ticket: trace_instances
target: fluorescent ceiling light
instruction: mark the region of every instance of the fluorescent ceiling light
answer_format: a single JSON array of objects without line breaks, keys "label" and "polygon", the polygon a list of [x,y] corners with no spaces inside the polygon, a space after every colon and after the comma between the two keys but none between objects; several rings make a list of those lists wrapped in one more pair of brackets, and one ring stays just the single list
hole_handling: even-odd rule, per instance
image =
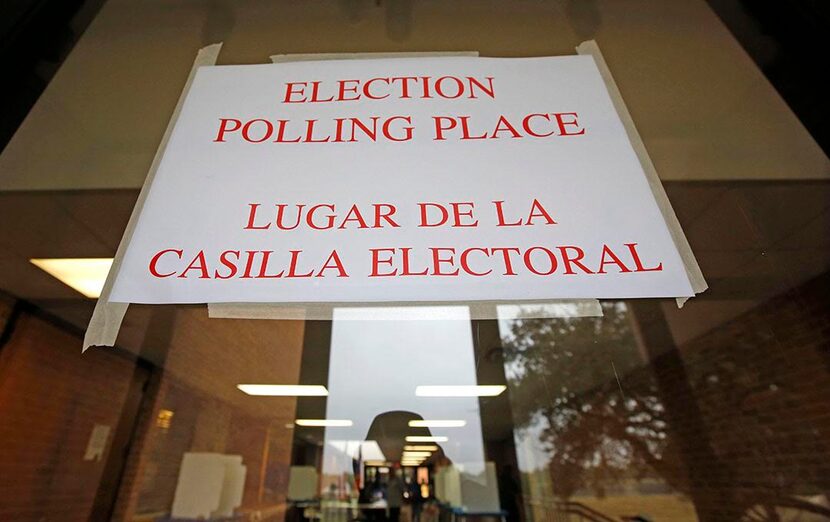
[{"label": "fluorescent ceiling light", "polygon": [[402,457],[405,459],[409,457],[416,458],[428,457],[432,455],[432,453],[430,452],[405,452],[407,451],[403,452]]},{"label": "fluorescent ceiling light", "polygon": [[404,448],[405,451],[437,451],[439,448],[435,445],[405,445]]},{"label": "fluorescent ceiling light", "polygon": [[298,419],[294,422],[299,426],[314,427],[349,427],[353,425],[353,421],[349,420],[325,419]]},{"label": "fluorescent ceiling light", "polygon": [[80,293],[89,298],[98,298],[103,288],[112,263],[112,258],[54,258],[52,259],[30,259],[30,262]]},{"label": "fluorescent ceiling light", "polygon": [[454,427],[462,427],[466,425],[466,420],[412,420],[407,424],[411,427],[428,427],[426,428],[437,427],[447,428]]},{"label": "fluorescent ceiling light", "polygon": [[444,436],[406,436],[405,438],[406,442],[447,442],[449,437]]},{"label": "fluorescent ceiling light", "polygon": [[290,385],[256,384],[238,384],[237,388],[248,395],[259,396],[327,396],[328,392],[325,386],[319,385]]},{"label": "fluorescent ceiling light", "polygon": [[507,387],[503,385],[432,385],[426,386],[422,385],[416,387],[416,396],[427,397],[468,397],[491,396],[496,396],[502,393]]}]

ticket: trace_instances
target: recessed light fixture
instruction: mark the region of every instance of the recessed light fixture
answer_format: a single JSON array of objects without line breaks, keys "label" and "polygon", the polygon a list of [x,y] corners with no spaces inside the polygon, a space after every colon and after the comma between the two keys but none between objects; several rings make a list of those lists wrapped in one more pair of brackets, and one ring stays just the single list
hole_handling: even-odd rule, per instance
[{"label": "recessed light fixture", "polygon": [[171,426],[174,413],[172,410],[166,409],[160,409],[156,421],[156,425],[163,430],[168,430]]},{"label": "recessed light fixture", "polygon": [[436,451],[440,448],[435,445],[404,445],[404,451]]},{"label": "recessed light fixture", "polygon": [[432,455],[432,454],[433,453],[424,451],[425,452],[412,452],[404,451],[402,455],[403,459],[412,458],[419,458],[428,457]]},{"label": "recessed light fixture", "polygon": [[89,298],[98,298],[102,290],[113,261],[113,258],[32,258],[30,262],[80,293]]},{"label": "recessed light fixture", "polygon": [[405,438],[406,442],[425,442],[423,443],[430,442],[447,442],[449,437],[443,436],[406,436]]},{"label": "recessed light fixture", "polygon": [[237,388],[248,395],[259,396],[327,396],[328,392],[325,386],[319,385],[285,385],[263,384],[238,384]]},{"label": "recessed light fixture", "polygon": [[422,385],[416,387],[416,396],[427,397],[467,397],[496,396],[502,393],[507,387],[503,385]]},{"label": "recessed light fixture", "polygon": [[466,425],[466,420],[412,420],[407,424],[411,427],[425,427],[429,428],[436,427],[448,428],[455,427],[462,427]]},{"label": "recessed light fixture", "polygon": [[325,419],[298,419],[294,422],[299,426],[310,427],[349,427],[353,425],[353,421],[349,420]]}]

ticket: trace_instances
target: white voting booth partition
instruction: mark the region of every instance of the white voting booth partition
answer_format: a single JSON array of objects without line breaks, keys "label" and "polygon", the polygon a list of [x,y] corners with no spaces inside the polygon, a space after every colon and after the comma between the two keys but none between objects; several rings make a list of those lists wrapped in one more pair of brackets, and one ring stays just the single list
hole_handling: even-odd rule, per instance
[{"label": "white voting booth partition", "polygon": [[288,493],[287,496],[288,500],[296,502],[312,500],[316,498],[317,494],[319,478],[316,468],[313,466],[291,466],[289,473]]},{"label": "white voting booth partition", "polygon": [[247,469],[242,463],[242,457],[237,455],[228,455],[216,453],[185,453],[183,457],[171,512],[171,519],[209,519],[233,516],[235,509],[241,504]]}]

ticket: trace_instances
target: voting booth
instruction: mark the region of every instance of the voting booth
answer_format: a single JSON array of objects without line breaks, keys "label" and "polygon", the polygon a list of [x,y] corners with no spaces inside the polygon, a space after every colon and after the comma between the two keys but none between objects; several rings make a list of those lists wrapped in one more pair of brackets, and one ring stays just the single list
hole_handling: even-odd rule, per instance
[{"label": "voting booth", "polygon": [[318,473],[315,467],[311,466],[291,466],[289,473],[288,493],[287,496],[288,500],[294,502],[309,501],[315,499],[317,495],[318,479]]},{"label": "voting booth", "polygon": [[203,519],[207,520],[232,516],[235,509],[241,504],[247,469],[242,463],[242,457],[237,455],[228,455],[216,453],[185,453],[183,457],[171,512],[171,519]]}]

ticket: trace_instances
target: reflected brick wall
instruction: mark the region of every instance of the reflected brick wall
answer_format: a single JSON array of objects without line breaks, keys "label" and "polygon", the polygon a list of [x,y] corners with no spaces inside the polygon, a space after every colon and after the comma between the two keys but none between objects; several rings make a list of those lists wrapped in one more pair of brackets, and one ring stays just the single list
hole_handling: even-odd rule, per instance
[{"label": "reflected brick wall", "polygon": [[[147,410],[142,412],[138,438],[133,447],[113,520],[148,520],[169,514],[174,499],[182,457],[187,452],[213,452],[241,456],[247,472],[241,510],[248,512],[275,505],[285,500],[292,433],[281,424],[274,424],[273,419],[248,415],[236,410],[233,406],[164,375],[156,399],[146,404]],[[164,410],[174,413],[168,425],[159,422],[159,413]]]},{"label": "reflected brick wall", "polygon": [[17,522],[57,520],[64,521],[87,520],[98,488],[107,453],[99,460],[84,460],[85,452],[94,424],[111,426],[111,441],[134,369],[134,363],[105,349],[94,349],[81,356],[81,338],[25,312],[16,321],[8,343],[0,348],[0,467],[0,520]]},{"label": "reflected brick wall", "polygon": [[[748,509],[762,503],[811,510],[821,494],[830,495],[830,299],[830,274],[826,273],[796,289],[772,299],[685,345],[680,348],[687,373],[718,463],[718,469],[711,472],[710,488],[729,490],[733,501]],[[830,511],[815,508],[815,512],[830,516]]]},{"label": "reflected brick wall", "polygon": [[192,445],[200,400],[191,393],[175,386],[166,386],[160,401],[160,408],[174,412],[168,427],[159,426],[158,411],[150,420],[149,428],[152,432],[152,443],[145,445],[146,460],[138,486],[138,513],[167,513],[173,502],[182,456]]},{"label": "reflected brick wall", "polygon": [[[292,435],[285,425],[293,423],[296,399],[289,397],[250,397],[238,390],[236,384],[244,382],[297,383],[304,324],[300,321],[256,321],[209,319],[204,307],[180,307],[173,313],[169,309],[158,312],[171,320],[155,330],[170,330],[153,342],[165,355],[147,392],[148,399],[143,405],[113,517],[117,521],[146,520],[169,513],[173,501],[183,454],[187,452],[214,452],[241,456],[247,472],[241,508],[247,512],[261,510],[283,501],[286,490]],[[162,409],[173,413],[169,427],[159,426],[158,419]]]},{"label": "reflected brick wall", "polygon": [[547,425],[523,436],[522,441],[550,458],[545,470],[528,468],[524,474],[526,500],[538,507],[537,517],[558,516],[581,502],[611,517],[647,514],[651,519],[716,521],[753,520],[830,520],[830,313],[830,274],[826,273],[790,291],[763,302],[679,347],[669,329],[661,306],[655,301],[604,302],[605,317],[568,320],[529,320],[513,323],[507,356],[533,370],[514,376],[510,390],[515,423],[543,415]]}]

